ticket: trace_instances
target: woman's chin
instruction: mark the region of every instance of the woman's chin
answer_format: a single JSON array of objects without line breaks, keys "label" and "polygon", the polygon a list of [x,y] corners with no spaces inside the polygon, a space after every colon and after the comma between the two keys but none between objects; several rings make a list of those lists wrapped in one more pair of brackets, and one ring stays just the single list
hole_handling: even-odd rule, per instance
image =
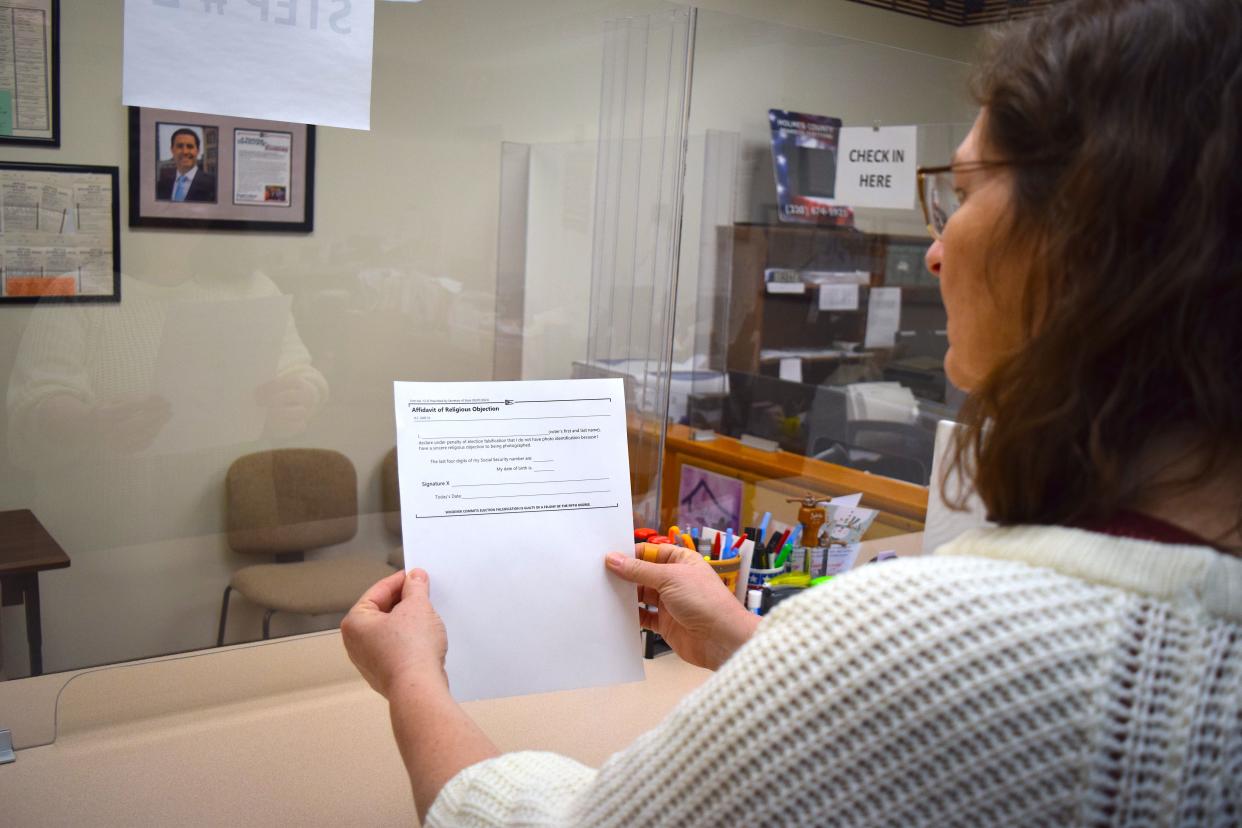
[{"label": "woman's chin", "polygon": [[969,393],[974,385],[975,378],[973,374],[965,370],[955,353],[954,348],[950,345],[944,358],[944,367],[947,378],[957,389]]}]

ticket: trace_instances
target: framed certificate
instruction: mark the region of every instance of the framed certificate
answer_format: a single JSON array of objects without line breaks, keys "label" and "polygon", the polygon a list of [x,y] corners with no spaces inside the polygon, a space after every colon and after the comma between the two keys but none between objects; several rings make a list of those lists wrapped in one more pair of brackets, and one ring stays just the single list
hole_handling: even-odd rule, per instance
[{"label": "framed certificate", "polygon": [[0,234],[0,303],[120,302],[119,212],[118,167],[0,163],[0,212],[3,218]]},{"label": "framed certificate", "polygon": [[0,0],[0,144],[16,144],[60,147],[59,80],[59,0]]},{"label": "framed certificate", "polygon": [[130,182],[129,226],[309,233],[313,228],[314,126],[166,110],[131,107],[129,125]]}]

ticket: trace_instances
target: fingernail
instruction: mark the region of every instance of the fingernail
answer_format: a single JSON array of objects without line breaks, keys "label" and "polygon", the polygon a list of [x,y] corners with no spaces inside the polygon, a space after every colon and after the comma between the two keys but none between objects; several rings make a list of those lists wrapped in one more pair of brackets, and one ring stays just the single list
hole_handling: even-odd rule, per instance
[{"label": "fingernail", "polygon": [[606,565],[610,568],[615,569],[619,569],[623,566],[625,558],[619,553],[611,552],[606,555]]},{"label": "fingernail", "polygon": [[420,569],[415,569],[410,571],[409,575],[411,579],[419,582],[423,582],[427,581],[427,573]]}]

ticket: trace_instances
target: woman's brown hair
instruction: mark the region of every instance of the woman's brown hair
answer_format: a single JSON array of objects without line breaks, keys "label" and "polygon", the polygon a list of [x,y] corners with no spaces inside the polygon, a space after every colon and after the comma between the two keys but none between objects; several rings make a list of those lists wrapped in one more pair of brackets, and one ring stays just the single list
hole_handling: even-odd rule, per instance
[{"label": "woman's brown hair", "polygon": [[1081,0],[995,34],[977,74],[975,96],[984,108],[983,137],[987,153],[1012,165],[1014,189],[1008,233],[1036,251],[1029,275],[1023,319],[1025,346],[998,366],[972,391],[960,414],[965,425],[951,463],[972,479],[992,519],[1000,523],[1076,524],[1107,519],[1152,493],[1151,450],[1172,437],[1194,462],[1174,483],[1183,487],[1209,478],[1242,459],[1242,114],[1242,0]]}]

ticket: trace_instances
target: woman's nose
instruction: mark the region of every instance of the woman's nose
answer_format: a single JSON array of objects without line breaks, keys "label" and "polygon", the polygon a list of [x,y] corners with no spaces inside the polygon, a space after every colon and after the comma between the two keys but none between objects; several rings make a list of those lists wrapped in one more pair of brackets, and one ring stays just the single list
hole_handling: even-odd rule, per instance
[{"label": "woman's nose", "polygon": [[932,244],[925,253],[925,265],[928,271],[934,276],[938,278],[940,274],[943,252],[942,242],[937,238]]}]

